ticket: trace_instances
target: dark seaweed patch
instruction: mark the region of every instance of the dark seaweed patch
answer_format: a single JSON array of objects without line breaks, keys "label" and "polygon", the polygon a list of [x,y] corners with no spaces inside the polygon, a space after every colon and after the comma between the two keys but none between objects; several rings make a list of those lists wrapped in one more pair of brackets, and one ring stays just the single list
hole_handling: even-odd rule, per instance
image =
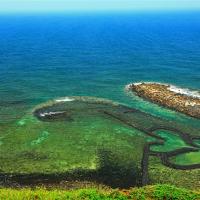
[{"label": "dark seaweed patch", "polygon": [[34,112],[34,116],[35,116],[40,120],[45,122],[62,121],[73,121],[73,119],[70,112],[68,111],[62,111],[62,110],[60,111],[52,109],[54,110],[49,109],[51,108],[45,109],[41,108],[43,109],[39,109]]}]

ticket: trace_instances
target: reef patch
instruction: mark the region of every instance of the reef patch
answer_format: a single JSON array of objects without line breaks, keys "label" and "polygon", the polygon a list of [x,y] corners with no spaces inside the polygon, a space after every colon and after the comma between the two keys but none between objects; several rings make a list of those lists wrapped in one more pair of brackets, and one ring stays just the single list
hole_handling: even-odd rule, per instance
[{"label": "reef patch", "polygon": [[[150,183],[149,174],[149,159],[156,156],[162,164],[172,169],[188,170],[200,168],[200,163],[195,161],[198,159],[199,145],[199,129],[189,127],[185,124],[181,124],[158,117],[152,115],[141,111],[132,107],[105,99],[93,97],[77,96],[71,96],[52,100],[37,106],[23,118],[20,121],[26,122],[24,126],[15,124],[10,131],[13,135],[6,135],[0,153],[0,158],[1,162],[0,169],[0,181],[4,186],[8,182],[12,185],[16,183],[20,185],[44,184],[48,184],[60,181],[90,180],[106,184],[115,187],[129,187],[135,185],[145,185]],[[12,143],[12,150],[10,147]]]}]

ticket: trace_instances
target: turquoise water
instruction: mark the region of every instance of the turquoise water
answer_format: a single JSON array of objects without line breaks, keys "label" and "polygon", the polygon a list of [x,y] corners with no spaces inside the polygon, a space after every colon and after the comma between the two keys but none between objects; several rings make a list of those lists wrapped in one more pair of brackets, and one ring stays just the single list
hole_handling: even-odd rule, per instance
[{"label": "turquoise water", "polygon": [[[135,97],[127,96],[124,91],[125,85],[131,82],[142,81],[152,81],[165,82],[188,88],[199,89],[200,85],[200,51],[199,47],[200,41],[200,13],[174,13],[124,14],[116,13],[114,14],[63,15],[19,16],[12,16],[0,15],[0,42],[1,46],[0,51],[0,118],[1,122],[15,118],[17,111],[17,117],[23,115],[23,111],[47,100],[63,96],[78,95],[82,95],[102,97],[125,103],[139,108],[148,112],[155,113],[162,116],[163,114],[170,118],[174,119],[174,112],[161,109],[149,103],[144,102]],[[178,114],[178,120],[185,120],[184,116]]]},{"label": "turquoise water", "polygon": [[[95,169],[97,164],[96,147],[103,144],[108,148],[119,151],[122,163],[133,160],[140,164],[144,144],[149,138],[145,137],[145,133],[138,130],[155,124],[162,123],[169,126],[181,127],[181,129],[196,136],[200,135],[200,125],[199,120],[155,105],[125,91],[125,86],[130,82],[152,81],[168,83],[195,90],[200,90],[200,13],[181,12],[177,13],[171,13],[143,13],[131,14],[131,13],[62,15],[57,14],[51,15],[0,15],[0,151],[2,152],[0,170],[7,172],[49,172],[57,170],[64,171],[82,166]],[[144,115],[138,112],[135,116],[130,114],[135,129],[114,119],[107,118],[99,114],[88,118],[83,116],[77,121],[69,124],[62,122],[45,123],[36,120],[32,115],[31,111],[38,104],[66,96],[91,96],[109,99],[150,114]],[[167,141],[165,145],[160,147],[164,152],[187,146],[177,135],[170,138],[170,133],[161,133]],[[183,159],[188,160],[196,158],[196,154]],[[151,117],[151,115],[161,117],[164,121]],[[128,121],[129,117],[121,116]]]}]

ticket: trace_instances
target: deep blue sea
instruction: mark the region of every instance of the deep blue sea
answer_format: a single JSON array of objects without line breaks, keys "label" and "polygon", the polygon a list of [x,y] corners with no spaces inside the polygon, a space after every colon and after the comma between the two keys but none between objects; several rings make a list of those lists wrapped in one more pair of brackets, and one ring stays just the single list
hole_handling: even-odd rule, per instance
[{"label": "deep blue sea", "polygon": [[[58,14],[0,15],[0,122],[5,122],[22,117],[27,110],[42,102],[59,97],[75,95],[93,96],[106,98],[126,104],[152,114],[160,116],[164,115],[169,119],[176,119],[182,121],[190,119],[182,114],[174,114],[175,112],[157,106],[151,103],[146,102],[137,97],[126,93],[124,90],[125,85],[132,82],[153,81],[173,84],[190,89],[199,90],[200,86],[200,13],[196,12],[167,12],[165,13],[124,13]],[[191,119],[197,126],[200,121]]]}]

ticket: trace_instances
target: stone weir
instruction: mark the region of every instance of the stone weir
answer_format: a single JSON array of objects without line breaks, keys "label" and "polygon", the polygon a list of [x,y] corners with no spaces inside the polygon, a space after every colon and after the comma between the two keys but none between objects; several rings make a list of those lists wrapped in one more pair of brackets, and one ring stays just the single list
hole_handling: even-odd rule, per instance
[{"label": "stone weir", "polygon": [[156,83],[151,83],[146,82],[142,83],[135,83],[127,85],[127,89],[131,91],[136,93],[139,96],[152,102],[168,108],[172,109],[190,116],[193,117],[200,119],[200,94],[196,91],[191,91],[187,89],[179,88],[175,86],[171,85]]}]

